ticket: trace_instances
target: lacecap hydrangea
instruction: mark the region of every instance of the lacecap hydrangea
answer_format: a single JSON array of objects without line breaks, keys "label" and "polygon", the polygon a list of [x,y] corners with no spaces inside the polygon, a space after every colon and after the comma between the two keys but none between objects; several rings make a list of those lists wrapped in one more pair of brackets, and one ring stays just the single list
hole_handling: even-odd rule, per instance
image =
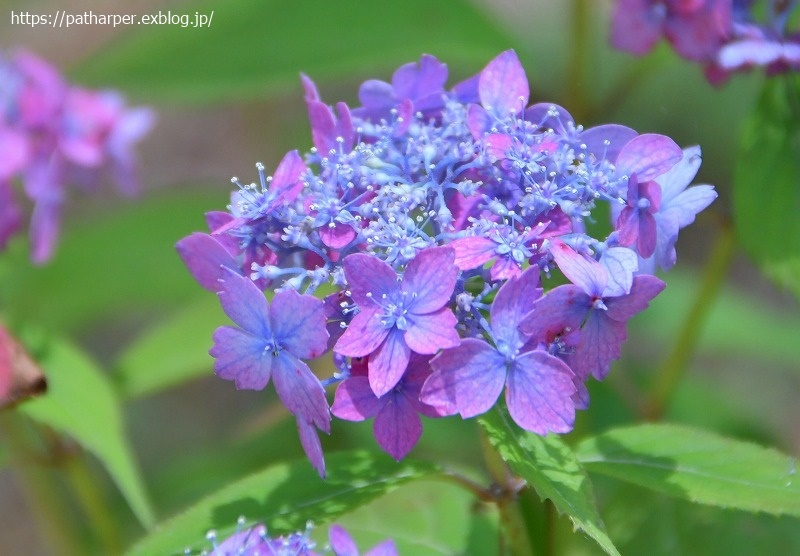
[{"label": "lacecap hydrangea", "polygon": [[[626,323],[665,288],[654,271],[673,267],[678,232],[717,197],[711,185],[689,187],[702,161],[698,146],[682,150],[671,138],[612,124],[583,129],[563,107],[548,103],[528,104],[530,92],[525,73],[514,51],[505,51],[477,75],[446,89],[447,67],[429,54],[396,70],[390,83],[370,79],[359,88],[359,108],[324,104],[313,81],[302,76],[314,147],[303,157],[295,150],[285,155],[271,176],[257,163],[259,183],[237,184],[227,211],[206,214],[210,233],[195,233],[179,241],[176,248],[198,283],[219,295],[223,308],[235,325],[218,328],[211,351],[216,374],[244,389],[263,389],[272,378],[280,399],[296,418],[301,442],[313,465],[324,475],[324,462],[317,431],[330,432],[331,416],[357,421],[373,418],[377,443],[398,461],[408,454],[423,433],[420,415],[473,417],[490,409],[503,394],[512,419],[523,429],[541,434],[571,431],[577,410],[588,407],[587,379],[604,379],[626,338]],[[594,210],[604,203],[610,204],[613,227],[607,237],[594,237],[586,231]],[[336,372],[320,381],[305,361],[331,353]],[[331,408],[324,387],[338,384]],[[276,291],[268,302],[263,291]]]}]

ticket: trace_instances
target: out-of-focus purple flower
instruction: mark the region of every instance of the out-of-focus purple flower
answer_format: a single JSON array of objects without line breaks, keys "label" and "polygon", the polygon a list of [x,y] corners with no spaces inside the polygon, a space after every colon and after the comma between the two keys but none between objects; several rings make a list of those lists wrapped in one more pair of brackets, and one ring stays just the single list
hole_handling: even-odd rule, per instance
[{"label": "out-of-focus purple flower", "polygon": [[[313,525],[310,521],[306,524],[305,530],[277,536],[270,536],[266,526],[260,523],[247,528],[245,517],[240,517],[235,532],[220,542],[215,531],[208,531],[205,539],[213,544],[210,550],[202,550],[199,554],[210,556],[321,556],[330,552],[334,556],[357,556],[361,554],[353,538],[344,527],[334,524],[329,528],[328,539],[328,546],[321,551],[316,550],[317,544],[311,537]],[[382,542],[365,552],[362,556],[397,556],[397,550],[393,540],[389,539]],[[187,556],[194,554],[190,548],[185,551]]]},{"label": "out-of-focus purple flower", "polygon": [[373,431],[379,446],[398,461],[405,457],[418,441],[422,433],[422,425],[419,416],[438,417],[442,416],[441,412],[419,400],[420,392],[425,381],[431,374],[430,357],[412,354],[406,371],[400,381],[387,393],[378,398],[371,388],[364,368],[360,373],[354,363],[350,377],[340,384],[336,391],[335,400],[331,407],[333,415],[343,420],[360,421],[374,417]]},{"label": "out-of-focus purple flower", "polygon": [[612,45],[619,49],[628,51],[636,55],[643,55],[650,51],[657,41],[664,36],[682,57],[696,61],[708,61],[713,57],[731,31],[731,0],[619,0],[614,11],[612,29]]},{"label": "out-of-focus purple flower", "polygon": [[[214,368],[217,375],[227,380],[233,380],[239,389],[262,390],[273,379],[278,396],[286,407],[297,416],[300,429],[309,423],[328,433],[330,429],[330,416],[323,386],[303,360],[317,357],[325,351],[328,337],[322,301],[312,296],[301,295],[294,291],[277,292],[270,305],[263,294],[250,280],[226,268],[218,294],[224,311],[238,327],[223,326],[214,332],[214,345],[209,352],[215,359]],[[309,438],[303,446],[315,447]],[[320,455],[312,458],[319,465]]]},{"label": "out-of-focus purple flower", "polygon": [[719,85],[725,82],[733,73],[760,66],[765,68],[768,75],[800,70],[800,32],[787,28],[790,22],[797,22],[792,16],[799,3],[794,0],[766,0],[759,2],[748,0],[618,0],[615,7],[612,25],[611,42],[617,48],[639,55],[646,54],[663,34],[680,56],[703,64],[706,76],[712,84]]},{"label": "out-of-focus purple flower", "polygon": [[[52,66],[30,53],[22,51],[8,58],[0,54],[0,178],[6,191],[17,179],[23,182],[26,195],[34,204],[30,227],[32,261],[42,264],[52,256],[58,239],[62,206],[67,196],[67,186],[76,185],[89,190],[97,183],[101,171],[108,169],[122,193],[130,196],[137,191],[136,166],[134,147],[154,124],[154,113],[148,108],[129,109],[118,93],[111,91],[93,91],[69,85]],[[18,213],[4,206],[0,211],[0,246],[4,246],[13,231],[20,229]]]},{"label": "out-of-focus purple flower", "polygon": [[453,249],[436,247],[422,251],[409,263],[401,281],[391,266],[370,255],[354,254],[347,257],[343,263],[351,297],[360,309],[334,348],[335,352],[352,357],[369,356],[369,383],[376,396],[383,396],[396,386],[408,366],[411,351],[421,354],[434,354],[440,349],[458,346],[459,338],[455,330],[456,320],[451,310],[446,307],[454,289],[458,270],[454,263]]},{"label": "out-of-focus purple flower", "polygon": [[494,346],[481,339],[466,338],[456,348],[444,350],[431,361],[434,372],[423,387],[421,400],[448,413],[459,412],[464,419],[484,413],[494,405],[504,387],[507,405],[512,419],[523,428],[544,435],[550,432],[568,432],[574,425],[575,407],[571,398],[575,391],[573,372],[565,363],[539,347],[539,341],[531,342],[518,330],[524,319],[534,307],[535,302],[541,295],[537,269],[529,269],[516,278],[509,279],[500,289],[491,306],[490,327],[487,331]]}]

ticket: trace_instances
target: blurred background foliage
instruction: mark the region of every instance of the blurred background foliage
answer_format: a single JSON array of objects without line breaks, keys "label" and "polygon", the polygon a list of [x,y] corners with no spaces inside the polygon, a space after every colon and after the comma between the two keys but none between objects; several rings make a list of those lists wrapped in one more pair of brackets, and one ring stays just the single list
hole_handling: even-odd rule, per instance
[{"label": "blurred background foliage", "polygon": [[[0,445],[0,517],[7,532],[0,535],[0,554],[50,554],[54,531],[38,534],[36,486],[49,482],[61,494],[62,526],[78,529],[83,545],[59,547],[67,554],[129,544],[143,533],[142,525],[165,518],[235,479],[271,464],[303,457],[294,425],[271,392],[239,392],[213,377],[208,349],[213,328],[227,322],[214,297],[195,284],[173,250],[176,240],[204,226],[203,213],[225,207],[233,174],[252,181],[257,160],[272,169],[286,150],[311,146],[299,75],[301,71],[316,79],[324,101],[357,104],[358,85],[367,78],[389,79],[394,68],[430,52],[449,64],[452,84],[479,71],[497,52],[514,47],[528,72],[534,102],[560,103],[584,126],[613,122],[673,137],[682,146],[701,144],[704,160],[696,182],[715,184],[720,197],[678,240],[678,267],[665,278],[669,287],[630,327],[630,339],[606,383],[590,383],[591,405],[564,441],[573,446],[585,435],[650,417],[696,426],[797,454],[800,450],[800,315],[796,298],[769,280],[739,246],[765,245],[771,256],[781,252],[774,225],[755,238],[751,229],[735,244],[730,231],[732,215],[760,222],[733,205],[741,132],[759,125],[746,122],[755,109],[764,78],[757,72],[739,76],[717,89],[706,83],[699,68],[678,58],[663,45],[642,60],[611,50],[607,43],[610,2],[411,0],[402,2],[243,0],[180,2],[37,1],[5,0],[0,18],[0,47],[27,47],[63,68],[78,84],[122,89],[134,104],[152,104],[160,114],[159,124],[140,150],[144,194],[132,203],[104,196],[76,199],[69,206],[62,242],[51,265],[36,268],[28,263],[26,241],[18,239],[0,259],[0,312],[51,376],[51,395],[75,411],[69,424],[37,400],[23,407],[25,413],[78,441],[52,440],[70,455],[84,459],[97,496],[112,508],[106,536],[89,529],[56,468],[26,475],[12,473]],[[597,475],[594,489],[608,534],[622,554],[736,554],[800,552],[800,528],[794,519],[700,506]],[[406,554],[492,554],[499,516],[450,484],[411,483],[342,519],[365,545],[396,535]],[[66,30],[9,26],[10,10],[50,13],[59,10],[102,13],[214,13],[211,28],[85,26]],[[425,434],[412,455],[487,481],[475,422],[425,421]],[[537,553],[595,554],[602,550],[528,490],[519,504]],[[335,422],[332,437],[322,439],[327,454],[358,447],[376,451],[369,423]],[[770,172],[798,160],[774,155],[765,168],[750,148],[745,168],[768,186]],[[789,196],[786,245],[797,244],[798,182]],[[787,206],[771,203],[762,219],[780,219]],[[788,270],[770,272],[798,292]],[[754,194],[742,201],[754,209],[761,199]],[[781,118],[768,124],[782,130]]]}]

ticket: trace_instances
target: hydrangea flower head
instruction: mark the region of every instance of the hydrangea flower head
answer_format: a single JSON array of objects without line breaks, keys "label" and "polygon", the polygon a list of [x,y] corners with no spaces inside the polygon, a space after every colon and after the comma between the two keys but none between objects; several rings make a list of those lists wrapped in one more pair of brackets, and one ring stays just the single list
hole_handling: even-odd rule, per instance
[{"label": "hydrangea flower head", "polygon": [[128,108],[120,95],[112,91],[93,91],[68,84],[52,66],[30,53],[22,51],[10,56],[0,53],[0,192],[0,249],[4,248],[9,238],[22,228],[22,213],[14,196],[14,181],[22,181],[24,193],[34,205],[30,221],[31,259],[38,264],[47,261],[53,254],[58,237],[62,207],[67,197],[67,187],[74,184],[89,190],[94,186],[103,170],[109,170],[122,194],[131,195],[137,191],[135,145],[148,133],[154,122],[153,112],[146,108]]},{"label": "hydrangea flower head", "polygon": [[[512,417],[523,428],[541,434],[570,431],[578,409],[587,407],[587,378],[603,379],[626,337],[626,322],[664,288],[646,263],[668,257],[680,229],[714,198],[710,186],[686,188],[698,163],[669,138],[610,123],[585,130],[563,107],[548,103],[528,104],[531,94],[524,70],[514,51],[505,51],[489,62],[481,72],[448,90],[445,66],[430,55],[397,70],[390,83],[371,79],[361,87],[361,108],[325,104],[311,79],[302,76],[314,147],[303,157],[291,152],[279,165],[270,187],[260,166],[261,188],[239,186],[227,213],[209,213],[210,234],[196,233],[178,242],[178,250],[197,281],[219,294],[237,328],[223,328],[215,334],[216,373],[247,387],[263,387],[273,375],[281,398],[295,415],[302,444],[317,467],[323,456],[316,429],[328,430],[323,388],[302,370],[292,382],[275,374],[286,369],[302,369],[302,359],[331,352],[334,371],[323,385],[339,384],[332,409],[336,417],[356,421],[372,418],[377,444],[398,460],[408,454],[422,435],[421,415],[432,417],[459,414],[465,418],[484,413],[504,395]],[[584,223],[601,203],[610,203],[614,228],[606,237],[592,237]],[[554,288],[549,275],[557,267],[570,283]],[[313,302],[312,294],[325,285],[326,301]],[[277,291],[270,306],[261,292],[268,287]],[[299,322],[302,313],[313,314],[314,325]],[[296,341],[279,331],[292,329]]]},{"label": "hydrangea flower head", "polygon": [[[313,526],[312,522],[307,523],[305,530],[277,536],[269,536],[266,525],[260,524],[245,528],[246,520],[241,516],[237,522],[236,531],[230,536],[218,543],[216,531],[207,532],[206,540],[212,543],[212,549],[200,551],[200,556],[321,556],[326,553],[335,556],[359,556],[360,552],[355,542],[346,529],[338,525],[332,525],[329,530],[329,545],[322,549],[317,549],[317,544],[311,537]],[[366,552],[363,556],[397,556],[397,551],[393,541],[389,539],[380,543]],[[184,553],[189,556],[194,552],[188,548]]]}]

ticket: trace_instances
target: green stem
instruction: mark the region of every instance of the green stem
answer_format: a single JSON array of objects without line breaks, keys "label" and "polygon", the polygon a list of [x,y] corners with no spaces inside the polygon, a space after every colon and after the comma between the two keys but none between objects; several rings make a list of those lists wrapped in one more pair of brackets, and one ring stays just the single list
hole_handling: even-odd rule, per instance
[{"label": "green stem", "polygon": [[567,76],[569,109],[577,121],[584,121],[588,111],[588,103],[586,93],[588,89],[588,84],[584,82],[586,59],[588,51],[589,26],[590,22],[590,8],[587,0],[573,0],[571,7],[571,21],[572,25],[571,40],[567,69]]},{"label": "green stem", "polygon": [[35,521],[41,538],[54,554],[60,554],[66,556],[79,556],[86,553],[79,532],[71,518],[73,512],[64,496],[63,488],[56,475],[49,467],[51,460],[46,456],[40,439],[33,429],[32,423],[13,410],[7,410],[0,414],[0,434],[9,450],[11,462]]},{"label": "green stem", "polygon": [[63,463],[63,467],[72,489],[93,527],[93,530],[99,539],[105,554],[118,554],[122,552],[122,545],[116,525],[111,516],[102,492],[88,467],[88,463],[85,452],[81,450],[70,454]]},{"label": "green stem", "polygon": [[487,468],[496,488],[494,500],[498,507],[503,535],[501,539],[501,554],[509,553],[513,556],[531,556],[535,554],[522,513],[517,495],[524,483],[512,475],[505,463],[489,441],[484,431],[479,429],[481,446]]},{"label": "green stem", "polygon": [[695,352],[704,325],[721,289],[734,255],[736,244],[734,233],[730,224],[725,222],[721,227],[710,259],[706,267],[700,286],[693,304],[685,319],[674,347],[658,371],[648,400],[643,410],[643,415],[650,420],[658,420],[662,418],[669,402],[674,394],[686,372],[689,363]]}]

